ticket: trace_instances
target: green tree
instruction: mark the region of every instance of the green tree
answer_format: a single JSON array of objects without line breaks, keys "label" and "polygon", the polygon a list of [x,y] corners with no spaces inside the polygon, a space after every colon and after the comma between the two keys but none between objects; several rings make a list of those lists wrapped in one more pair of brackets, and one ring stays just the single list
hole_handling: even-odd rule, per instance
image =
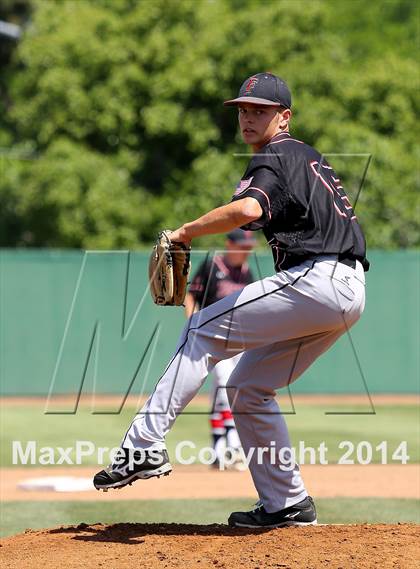
[{"label": "green tree", "polygon": [[[415,215],[417,184],[414,134],[418,107],[418,68],[414,58],[417,29],[418,7],[404,0],[386,3],[374,2],[367,7],[360,2],[312,1],[198,0],[93,0],[56,2],[37,0],[30,25],[15,54],[9,96],[14,102],[9,114],[14,142],[37,153],[38,159],[20,164],[16,175],[10,175],[2,193],[14,195],[11,205],[20,221],[13,239],[18,244],[83,247],[122,247],[150,241],[159,228],[172,227],[230,199],[247,159],[236,154],[247,152],[237,134],[235,113],[222,107],[222,101],[232,96],[246,76],[264,69],[286,78],[294,96],[292,129],[296,135],[326,154],[370,154],[374,157],[356,210],[366,231],[370,247],[408,247],[418,245],[418,220]],[[334,158],[330,157],[352,195],[356,193],[363,165],[358,157]]]}]

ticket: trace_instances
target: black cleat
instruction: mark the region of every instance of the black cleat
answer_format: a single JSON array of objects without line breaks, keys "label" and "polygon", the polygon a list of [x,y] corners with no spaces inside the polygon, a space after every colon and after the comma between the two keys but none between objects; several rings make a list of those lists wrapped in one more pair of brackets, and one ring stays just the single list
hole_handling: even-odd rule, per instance
[{"label": "black cleat", "polygon": [[117,459],[109,466],[95,475],[93,481],[94,487],[98,490],[106,491],[110,488],[119,489],[127,485],[131,485],[135,481],[139,479],[146,479],[163,475],[169,475],[172,469],[169,460],[168,454],[166,450],[136,451],[130,451],[127,449],[121,449],[123,452],[121,459]]},{"label": "black cleat", "polygon": [[271,528],[291,526],[296,526],[313,525],[317,524],[316,511],[315,505],[312,498],[308,496],[299,503],[276,512],[272,513],[267,512],[262,504],[258,503],[257,507],[253,510],[249,512],[235,512],[231,514],[228,520],[229,526],[236,527],[259,528]]}]

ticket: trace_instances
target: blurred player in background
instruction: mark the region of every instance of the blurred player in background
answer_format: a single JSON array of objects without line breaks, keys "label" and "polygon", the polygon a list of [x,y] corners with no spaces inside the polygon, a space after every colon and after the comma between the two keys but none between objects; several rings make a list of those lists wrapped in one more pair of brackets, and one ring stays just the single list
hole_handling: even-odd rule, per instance
[{"label": "blurred player in background", "polygon": [[[241,290],[248,284],[254,281],[253,275],[248,265],[247,260],[256,242],[251,231],[236,229],[228,233],[224,253],[215,255],[211,258],[207,257],[199,267],[193,279],[185,300],[185,310],[187,318],[200,309],[208,306],[234,292]],[[213,464],[215,468],[219,467],[222,456],[229,452],[234,454],[229,461],[235,469],[243,467],[241,445],[229,404],[226,387],[227,382],[242,354],[238,354],[231,358],[220,361],[212,371],[211,408],[210,424],[213,447],[217,458]]]}]

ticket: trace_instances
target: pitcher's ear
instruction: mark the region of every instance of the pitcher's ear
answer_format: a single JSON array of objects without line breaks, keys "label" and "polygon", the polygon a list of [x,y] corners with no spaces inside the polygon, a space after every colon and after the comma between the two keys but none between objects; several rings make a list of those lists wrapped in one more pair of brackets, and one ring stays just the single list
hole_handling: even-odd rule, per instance
[{"label": "pitcher's ear", "polygon": [[286,126],[289,122],[292,116],[292,111],[289,109],[285,108],[281,108],[279,111],[280,117],[280,124],[282,127]]}]

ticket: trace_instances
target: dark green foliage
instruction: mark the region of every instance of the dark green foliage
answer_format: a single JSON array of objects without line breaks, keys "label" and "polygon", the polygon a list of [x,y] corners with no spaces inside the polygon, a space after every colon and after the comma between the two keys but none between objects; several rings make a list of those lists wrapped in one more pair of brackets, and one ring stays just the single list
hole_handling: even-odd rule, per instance
[{"label": "dark green foliage", "polygon": [[[405,0],[374,2],[326,0],[289,1],[179,0],[96,0],[70,1],[32,0],[32,17],[7,69],[7,90],[0,103],[8,111],[0,116],[0,146],[12,149],[12,154],[2,158],[0,196],[3,207],[0,212],[0,244],[99,248],[130,247],[151,241],[159,228],[176,226],[228,201],[247,160],[234,154],[248,152],[236,134],[236,112],[223,108],[222,100],[235,94],[243,79],[254,72],[270,70],[287,79],[294,97],[293,133],[326,154],[346,154],[342,157],[329,156],[354,199],[366,160],[361,153],[373,156],[357,209],[371,247],[412,247],[418,245],[419,227],[416,212],[418,185],[415,148],[416,116],[418,109],[418,68],[415,58],[418,40],[418,4]],[[16,158],[22,150],[33,154],[33,161]]]}]

